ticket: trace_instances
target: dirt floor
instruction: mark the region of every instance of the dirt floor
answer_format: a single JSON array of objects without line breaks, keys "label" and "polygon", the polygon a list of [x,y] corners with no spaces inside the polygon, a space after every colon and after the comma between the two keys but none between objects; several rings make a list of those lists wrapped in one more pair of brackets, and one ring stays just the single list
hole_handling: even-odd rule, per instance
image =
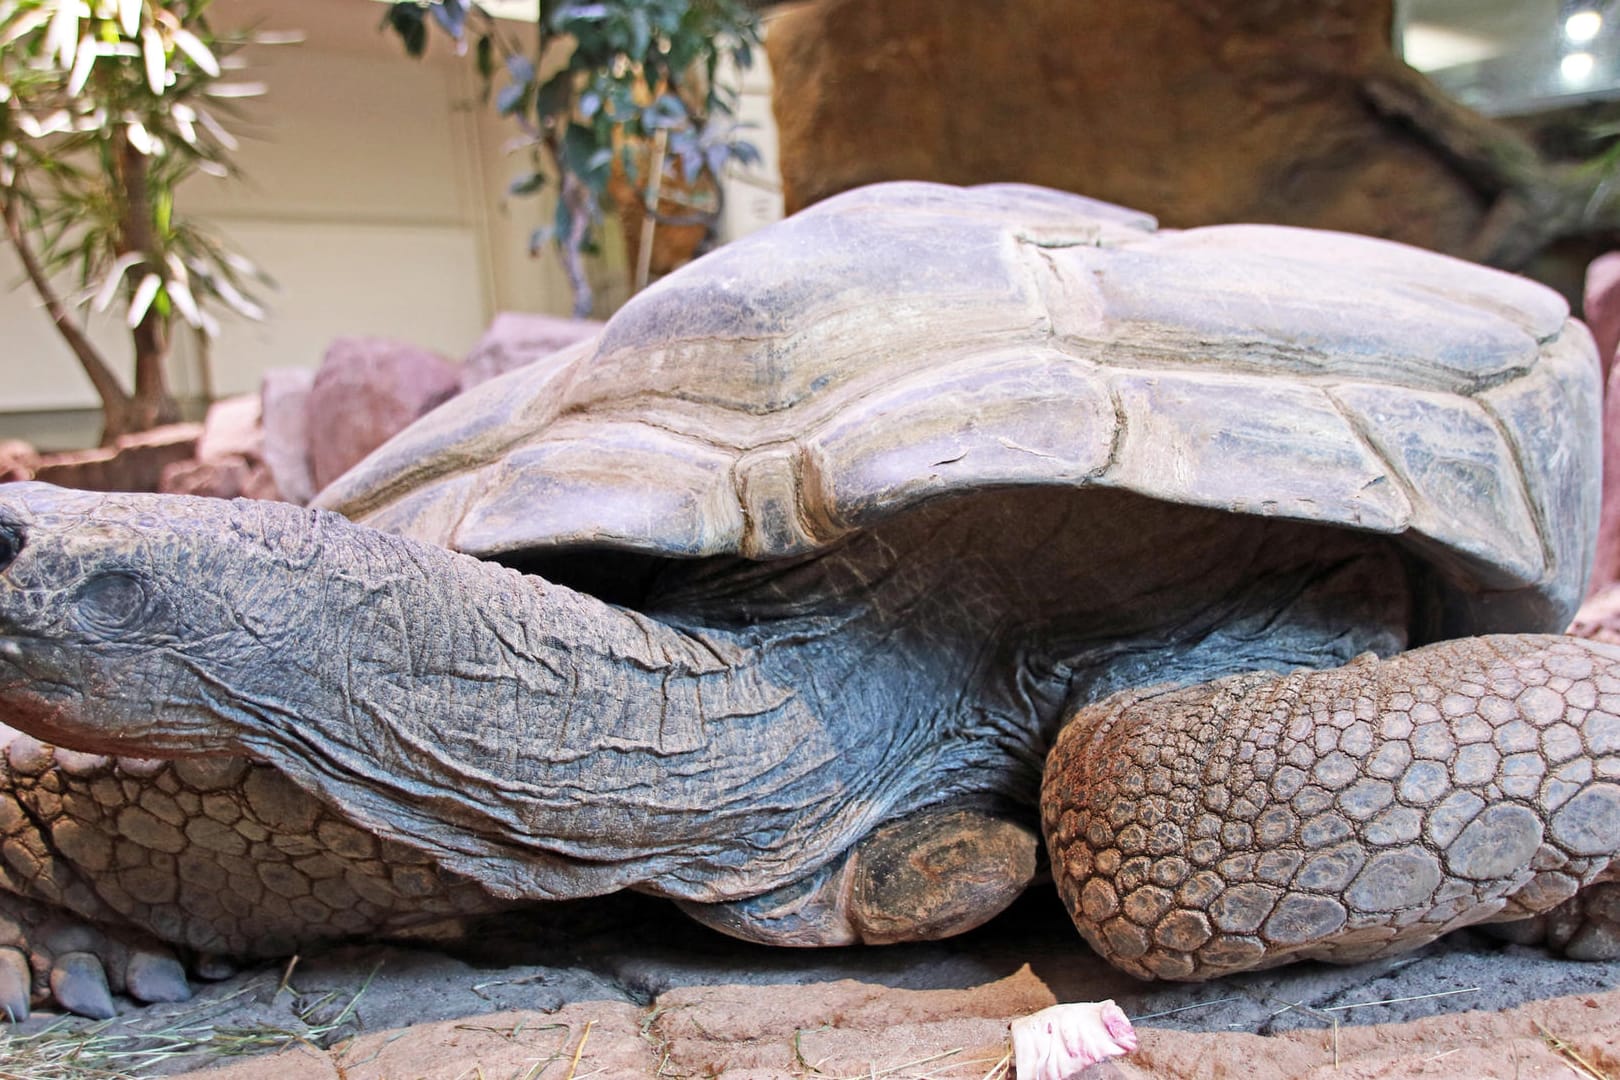
[{"label": "dirt floor", "polygon": [[0,1077],[73,1076],[46,1070],[47,1058],[69,1056],[114,1075],[184,1074],[192,1080],[412,1080],[583,1080],[588,1077],[860,1078],[1009,1078],[1007,1022],[1057,1002],[1114,998],[1137,1023],[1142,1045],[1132,1056],[1088,1070],[1087,1077],[1603,1077],[1620,1080],[1620,963],[1576,963],[1466,932],[1410,955],[1348,968],[1308,964],[1197,985],[1144,984],[1113,972],[1087,951],[1049,890],[1039,890],[982,930],[949,942],[875,949],[775,950],[739,944],[690,923],[661,902],[629,895],[559,906],[541,916],[478,927],[453,951],[427,945],[350,948],[206,985],[188,1005],[145,1008],[97,1026],[36,1017],[0,1048]]}]

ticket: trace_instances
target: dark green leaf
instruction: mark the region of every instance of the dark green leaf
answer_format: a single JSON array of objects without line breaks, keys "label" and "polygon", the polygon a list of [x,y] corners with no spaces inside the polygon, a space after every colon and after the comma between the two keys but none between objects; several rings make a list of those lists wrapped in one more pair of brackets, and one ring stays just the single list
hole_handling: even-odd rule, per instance
[{"label": "dark green leaf", "polygon": [[494,53],[493,40],[490,35],[486,34],[479,38],[475,50],[477,69],[481,77],[486,83],[494,77]]},{"label": "dark green leaf", "polygon": [[416,5],[413,0],[400,0],[392,4],[385,19],[385,24],[399,35],[409,56],[419,58],[425,53],[427,34],[423,9]]},{"label": "dark green leaf", "polygon": [[545,175],[537,171],[515,177],[509,184],[508,193],[515,196],[522,196],[532,194],[540,190],[545,184]]},{"label": "dark green leaf", "polygon": [[538,114],[542,117],[555,116],[571,112],[571,103],[573,91],[573,72],[566,69],[557,73],[540,86],[536,98]]},{"label": "dark green leaf", "polygon": [[563,165],[589,187],[598,197],[605,190],[608,174],[607,164],[611,159],[600,160],[598,142],[595,134],[591,129],[578,124],[570,124],[565,133],[562,148]]}]

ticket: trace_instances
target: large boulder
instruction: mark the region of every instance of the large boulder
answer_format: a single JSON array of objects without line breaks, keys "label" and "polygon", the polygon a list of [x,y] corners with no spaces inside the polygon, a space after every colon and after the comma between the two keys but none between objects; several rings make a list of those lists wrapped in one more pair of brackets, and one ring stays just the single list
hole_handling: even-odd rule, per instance
[{"label": "large boulder", "polygon": [[[1604,378],[1603,457],[1603,491],[1598,538],[1588,596],[1595,597],[1620,579],[1620,398],[1613,371],[1615,351],[1620,342],[1620,252],[1614,252],[1595,259],[1588,268],[1584,288],[1583,315],[1593,334]],[[1620,611],[1620,606],[1611,601],[1609,608]],[[1612,611],[1603,618],[1614,622]]]},{"label": "large boulder", "polygon": [[604,324],[599,320],[578,319],[531,313],[504,312],[497,315],[483,336],[467,357],[462,367],[461,389],[465,390],[506,372],[533,362],[596,335]]},{"label": "large boulder", "polygon": [[1603,402],[1603,488],[1598,535],[1588,596],[1593,596],[1620,580],[1620,387],[1617,383],[1617,374],[1611,370]]},{"label": "large boulder", "polygon": [[1606,383],[1613,364],[1616,350],[1620,345],[1620,252],[1611,252],[1596,259],[1588,266],[1585,279],[1582,314],[1593,334]]},{"label": "large boulder", "polygon": [[345,337],[333,341],[313,382],[305,407],[310,443],[310,474],[316,491],[324,487],[410,423],[461,390],[461,368],[436,353],[413,345],[375,337]]},{"label": "large boulder", "polygon": [[768,36],[786,207],[790,213],[841,191],[888,179],[923,179],[965,184],[1018,180],[1073,191],[1143,209],[1173,227],[1241,221],[1307,225],[1383,236],[1457,253],[1474,244],[1488,206],[1468,177],[1407,122],[1378,114],[1369,87],[1416,78],[1392,53],[1392,0],[1264,3],[1247,0],[1144,0],[1138,3],[1095,0],[814,0],[781,10]]},{"label": "large boulder", "polygon": [[260,395],[263,459],[282,497],[303,506],[312,499],[316,490],[311,468],[307,405],[315,378],[315,370],[306,368],[279,368],[266,371],[262,377]]}]

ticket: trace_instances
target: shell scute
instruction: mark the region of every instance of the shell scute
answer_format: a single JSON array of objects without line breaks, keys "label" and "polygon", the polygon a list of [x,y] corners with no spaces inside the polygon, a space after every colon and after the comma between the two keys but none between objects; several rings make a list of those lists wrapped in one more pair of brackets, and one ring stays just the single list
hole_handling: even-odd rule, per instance
[{"label": "shell scute", "polygon": [[1465,397],[1362,384],[1337,386],[1330,393],[1410,493],[1413,528],[1468,565],[1466,577],[1492,589],[1519,588],[1541,582],[1548,569],[1535,514],[1528,501],[1521,474],[1504,434],[1482,407]]},{"label": "shell scute", "polygon": [[1117,463],[1101,481],[1162,500],[1252,514],[1339,523],[1381,532],[1399,532],[1410,524],[1413,508],[1398,486],[1389,482],[1386,464],[1370,451],[1322,389],[1315,386],[1240,374],[1185,371],[1138,371],[1116,374],[1112,388],[1124,415],[1124,436]]},{"label": "shell scute", "polygon": [[919,371],[844,409],[807,439],[829,488],[826,499],[834,523],[843,530],[863,527],[888,514],[895,503],[910,504],[950,492],[993,486],[1052,484],[1079,486],[1110,464],[1117,424],[1106,381],[1096,369],[1054,349],[1020,350],[966,357],[952,363]]}]

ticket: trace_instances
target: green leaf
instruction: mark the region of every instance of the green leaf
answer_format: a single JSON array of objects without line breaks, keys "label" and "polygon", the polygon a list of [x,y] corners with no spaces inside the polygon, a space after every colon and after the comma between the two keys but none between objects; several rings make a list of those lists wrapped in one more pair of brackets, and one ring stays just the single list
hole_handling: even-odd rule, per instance
[{"label": "green leaf", "polygon": [[629,53],[633,61],[645,57],[651,44],[651,29],[646,10],[641,7],[632,7],[629,12],[630,32],[631,31]]},{"label": "green leaf", "polygon": [[508,56],[505,63],[508,73],[514,81],[527,85],[533,81],[536,75],[536,70],[533,62],[526,57],[521,55]]},{"label": "green leaf", "polygon": [[507,82],[496,94],[495,103],[498,115],[505,116],[524,113],[528,97],[529,83]]},{"label": "green leaf", "polygon": [[157,193],[154,199],[154,226],[159,238],[165,237],[172,232],[174,199],[173,192],[171,188],[164,188]]}]

